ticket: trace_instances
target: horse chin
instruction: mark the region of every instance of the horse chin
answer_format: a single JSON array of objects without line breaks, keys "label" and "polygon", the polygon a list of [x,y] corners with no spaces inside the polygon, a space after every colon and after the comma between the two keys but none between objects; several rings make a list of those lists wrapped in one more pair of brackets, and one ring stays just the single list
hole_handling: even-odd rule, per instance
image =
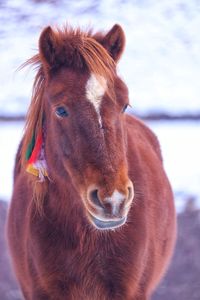
[{"label": "horse chin", "polygon": [[117,220],[107,220],[109,221],[102,220],[96,217],[89,213],[89,218],[92,224],[94,225],[96,229],[101,230],[113,230],[120,227],[126,223],[127,218],[126,216]]}]

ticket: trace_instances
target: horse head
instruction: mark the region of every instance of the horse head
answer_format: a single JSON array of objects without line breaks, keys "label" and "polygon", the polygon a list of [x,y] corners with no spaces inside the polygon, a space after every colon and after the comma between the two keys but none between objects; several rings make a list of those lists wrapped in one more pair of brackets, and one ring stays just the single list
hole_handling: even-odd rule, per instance
[{"label": "horse head", "polygon": [[40,105],[43,109],[41,125],[45,128],[45,154],[49,176],[55,181],[64,183],[70,177],[83,202],[88,219],[97,229],[112,229],[125,224],[134,195],[133,184],[129,178],[127,159],[127,140],[125,126],[125,110],[129,103],[127,87],[117,75],[116,66],[124,49],[125,39],[123,31],[119,25],[115,25],[107,34],[82,33],[79,29],[75,31],[69,28],[53,30],[50,26],[44,29],[39,40],[39,53],[37,58],[40,63],[40,71],[42,91],[42,101]]}]

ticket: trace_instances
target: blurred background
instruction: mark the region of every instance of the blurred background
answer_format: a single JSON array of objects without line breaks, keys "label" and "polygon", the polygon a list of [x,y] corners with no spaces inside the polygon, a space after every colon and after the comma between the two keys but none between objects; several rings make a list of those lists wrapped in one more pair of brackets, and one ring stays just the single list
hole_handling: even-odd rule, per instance
[{"label": "blurred background", "polygon": [[178,222],[178,239],[175,255],[169,270],[153,298],[155,300],[191,300],[200,299],[200,201],[200,52],[200,0],[165,0],[161,1],[151,0],[84,0],[80,1],[10,0],[0,1],[0,135],[0,273],[0,300],[23,299],[18,289],[9,265],[9,259],[5,244],[4,231],[6,214],[12,191],[12,175],[15,155],[23,130],[25,115],[30,102],[33,79],[35,75],[34,71],[29,69],[17,70],[20,65],[37,52],[39,35],[44,26],[69,24],[87,29],[92,27],[95,31],[102,30],[106,32],[117,22],[122,26],[126,35],[126,49],[118,67],[120,75],[129,87],[130,100],[132,107],[132,113],[142,118],[153,130],[157,135],[160,141],[166,170],[174,191]]}]

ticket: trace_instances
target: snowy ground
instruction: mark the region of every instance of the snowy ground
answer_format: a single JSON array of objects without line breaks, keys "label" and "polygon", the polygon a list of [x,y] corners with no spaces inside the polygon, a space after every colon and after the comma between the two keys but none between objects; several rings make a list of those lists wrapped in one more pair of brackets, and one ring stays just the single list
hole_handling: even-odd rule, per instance
[{"label": "snowy ground", "polygon": [[[174,122],[170,123],[164,122],[150,122],[150,126],[158,136],[161,143],[165,166],[167,172],[173,187],[176,199],[176,207],[179,212],[183,210],[185,204],[185,200],[189,198],[196,200],[196,205],[200,208],[200,162],[199,158],[200,148],[200,139],[196,138],[200,136],[200,123],[178,123]],[[1,170],[3,170],[0,175],[0,199],[5,199],[9,201],[12,189],[12,176],[14,160],[15,155],[20,138],[22,134],[23,127],[23,123],[20,122],[12,124],[0,123],[0,139],[1,143],[0,152],[0,162]]]},{"label": "snowy ground", "polygon": [[182,211],[185,201],[183,200],[195,200],[196,205],[200,208],[200,161],[199,157],[200,151],[200,122],[150,122],[149,125],[157,135],[161,144],[165,167],[173,188],[175,194],[176,202],[176,206],[178,211]]},{"label": "snowy ground", "polygon": [[108,31],[114,23],[120,23],[124,28],[127,38],[127,45],[125,53],[120,64],[120,72],[129,86],[132,104],[138,112],[164,110],[173,112],[193,112],[200,111],[200,87],[199,83],[200,73],[200,1],[194,0],[166,0],[162,1],[152,0],[105,0],[97,1],[91,0],[67,1],[61,0],[41,1],[27,0],[6,0],[0,2],[0,64],[1,68],[0,79],[1,86],[0,101],[0,114],[13,114],[26,112],[30,94],[33,74],[25,72],[15,72],[16,68],[36,52],[39,35],[43,27],[47,25],[63,24],[67,21],[71,24],[84,26],[91,25],[97,30],[103,29]]},{"label": "snowy ground", "polygon": [[23,122],[17,122],[15,123],[0,123],[0,171],[1,169],[0,176],[0,199],[3,200],[10,200],[11,195],[12,191],[13,171],[15,155],[16,155],[18,144],[19,144],[23,129]]}]

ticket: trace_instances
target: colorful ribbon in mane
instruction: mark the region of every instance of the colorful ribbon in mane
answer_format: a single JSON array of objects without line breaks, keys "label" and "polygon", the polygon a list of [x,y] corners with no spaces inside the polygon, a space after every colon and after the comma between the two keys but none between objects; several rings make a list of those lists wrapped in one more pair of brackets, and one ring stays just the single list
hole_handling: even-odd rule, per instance
[{"label": "colorful ribbon in mane", "polygon": [[26,171],[31,174],[37,177],[39,177],[40,181],[44,181],[46,175],[47,177],[48,175],[47,170],[47,166],[46,161],[44,155],[44,150],[43,135],[41,131],[37,136],[36,140],[35,137],[35,133],[34,133],[31,141],[28,147],[26,154],[27,164]]}]

